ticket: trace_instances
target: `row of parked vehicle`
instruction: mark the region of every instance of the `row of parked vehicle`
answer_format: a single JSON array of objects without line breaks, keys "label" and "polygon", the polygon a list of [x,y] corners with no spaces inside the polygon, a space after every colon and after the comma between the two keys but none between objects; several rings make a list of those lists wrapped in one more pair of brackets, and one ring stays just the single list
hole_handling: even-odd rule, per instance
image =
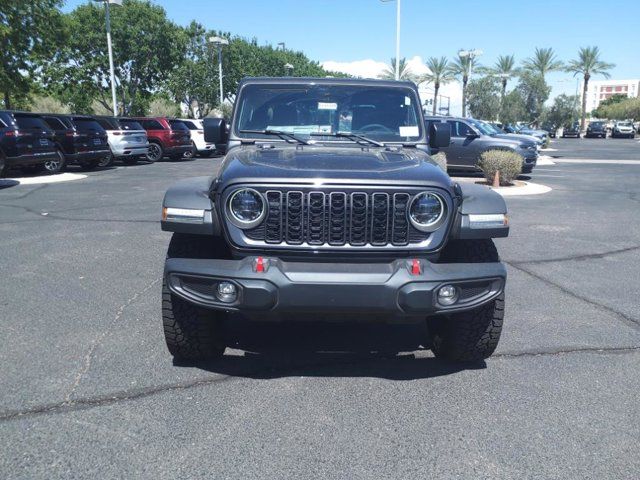
[{"label": "row of parked vehicle", "polygon": [[[634,138],[637,131],[632,121],[617,121],[610,125],[607,121],[592,121],[589,124],[584,135],[587,138],[607,138],[608,134],[612,138]],[[582,134],[579,122],[575,122],[564,127],[562,133],[562,138],[572,137],[577,138],[581,138]]]},{"label": "row of parked vehicle", "polygon": [[109,166],[117,159],[132,165],[140,160],[155,162],[166,156],[174,159],[189,158],[195,155],[210,156],[220,149],[214,144],[205,142],[202,120],[192,119],[177,119],[162,117],[118,117],[30,113],[13,111],[0,111],[0,176],[10,169],[21,169],[25,171],[45,171],[49,173],[59,173],[69,165],[76,165],[85,170]]},{"label": "row of parked vehicle", "polygon": [[479,171],[478,162],[482,153],[491,150],[510,150],[519,154],[523,158],[522,173],[531,173],[537,162],[539,151],[546,143],[548,133],[544,131],[520,130],[516,133],[511,133],[502,129],[496,124],[476,119],[446,116],[433,116],[425,115],[425,119],[428,128],[434,123],[446,123],[450,125],[451,137],[450,146],[438,149],[446,154],[448,168],[457,170],[474,171]]}]

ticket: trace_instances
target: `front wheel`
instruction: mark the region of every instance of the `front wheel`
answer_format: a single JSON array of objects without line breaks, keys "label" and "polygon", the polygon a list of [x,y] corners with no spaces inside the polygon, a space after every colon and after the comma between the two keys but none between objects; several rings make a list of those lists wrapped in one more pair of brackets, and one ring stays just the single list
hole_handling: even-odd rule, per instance
[{"label": "front wheel", "polygon": [[43,166],[45,171],[51,174],[55,174],[59,173],[63,171],[66,165],[66,159],[64,155],[60,150],[56,150],[56,158],[51,159],[44,162]]},{"label": "front wheel", "polygon": [[[164,334],[168,350],[174,358],[194,361],[211,359],[221,356],[225,349],[223,330],[224,313],[200,308],[172,294],[163,278],[162,295],[162,313]],[[205,236],[174,233],[171,239],[166,258],[212,258],[216,256],[214,244]]]},{"label": "front wheel", "polygon": [[[467,362],[476,362],[487,358],[493,354],[499,342],[503,324],[505,296],[503,291],[497,298],[473,310],[428,318],[428,327],[431,334],[431,349],[436,357],[452,361]],[[450,242],[445,248],[440,258],[440,263],[490,263],[499,261],[498,253],[492,240],[460,240]]]}]

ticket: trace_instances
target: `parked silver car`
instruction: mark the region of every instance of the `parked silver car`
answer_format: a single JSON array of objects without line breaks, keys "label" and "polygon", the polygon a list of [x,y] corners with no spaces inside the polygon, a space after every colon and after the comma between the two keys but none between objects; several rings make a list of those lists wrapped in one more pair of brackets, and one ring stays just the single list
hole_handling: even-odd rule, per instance
[{"label": "parked silver car", "polygon": [[617,121],[612,129],[611,138],[634,138],[635,134],[635,129],[634,131],[633,123],[629,121]]},{"label": "parked silver car", "polygon": [[149,144],[146,131],[138,121],[127,118],[103,117],[95,117],[98,122],[107,132],[109,145],[113,155],[113,160],[120,159],[125,163],[130,165],[137,163],[138,160],[145,159],[148,152]]}]

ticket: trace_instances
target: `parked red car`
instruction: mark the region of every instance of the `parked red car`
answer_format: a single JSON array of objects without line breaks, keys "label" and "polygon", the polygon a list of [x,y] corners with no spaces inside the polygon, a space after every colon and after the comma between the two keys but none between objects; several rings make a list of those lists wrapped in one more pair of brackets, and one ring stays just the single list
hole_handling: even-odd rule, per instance
[{"label": "parked red car", "polygon": [[184,153],[192,150],[192,145],[190,135],[190,131],[184,123],[178,120],[164,117],[134,117],[133,119],[139,122],[146,131],[149,143],[149,149],[146,157],[148,161],[153,162],[161,160],[165,155],[175,160],[183,158]]}]

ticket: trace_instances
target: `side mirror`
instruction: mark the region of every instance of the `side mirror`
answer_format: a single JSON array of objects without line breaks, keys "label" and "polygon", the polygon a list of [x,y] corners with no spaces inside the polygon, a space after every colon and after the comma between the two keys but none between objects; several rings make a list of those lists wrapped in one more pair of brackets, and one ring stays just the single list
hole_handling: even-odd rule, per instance
[{"label": "side mirror", "polygon": [[444,148],[449,146],[451,141],[451,128],[450,124],[443,122],[434,122],[430,124],[429,135],[429,146],[432,148]]},{"label": "side mirror", "polygon": [[227,126],[226,121],[222,118],[204,118],[203,120],[204,136],[205,142],[217,144],[226,143],[227,141]]}]

